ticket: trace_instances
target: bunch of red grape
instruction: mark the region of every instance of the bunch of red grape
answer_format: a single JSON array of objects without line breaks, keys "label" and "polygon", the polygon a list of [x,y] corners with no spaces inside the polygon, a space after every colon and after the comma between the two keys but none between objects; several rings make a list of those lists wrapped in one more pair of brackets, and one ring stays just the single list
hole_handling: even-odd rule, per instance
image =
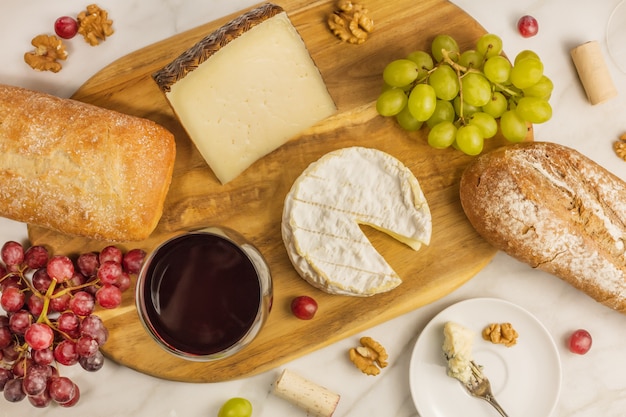
[{"label": "bunch of red grape", "polygon": [[44,246],[32,246],[25,250],[22,244],[14,241],[5,242],[0,251],[0,305],[6,314],[0,314],[0,389],[8,402],[19,402],[26,398],[34,407],[45,407],[54,402],[64,407],[74,406],[80,398],[80,391],[75,382],[59,374],[58,364],[69,366],[78,364],[87,371],[97,371],[103,366],[104,358],[100,348],[108,339],[108,331],[99,317],[94,313],[97,306],[108,309],[120,306],[122,299],[122,292],[131,286],[131,274],[138,274],[146,253],[140,249],[133,249],[124,254],[120,249],[114,246],[108,246],[98,253],[92,252],[82,254],[73,260],[66,256],[58,255],[51,256]]}]

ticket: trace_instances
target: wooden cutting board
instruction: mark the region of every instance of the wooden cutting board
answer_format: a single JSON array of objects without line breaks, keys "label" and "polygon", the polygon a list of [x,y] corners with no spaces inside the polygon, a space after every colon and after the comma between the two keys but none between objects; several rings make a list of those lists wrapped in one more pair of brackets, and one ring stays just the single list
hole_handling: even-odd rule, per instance
[{"label": "wooden cutting board", "polygon": [[[455,36],[462,49],[469,49],[484,30],[476,21],[452,4],[442,0],[363,0],[375,22],[375,31],[367,42],[358,46],[341,43],[326,29],[326,18],[333,9],[333,1],[278,1],[288,12],[319,68],[338,107],[338,114],[314,127],[256,163],[237,179],[224,186],[219,183],[180,126],[150,75],[197,41],[234,17],[229,16],[154,44],[113,62],[85,83],[74,95],[75,99],[154,120],[172,131],[177,139],[177,157],[174,176],[161,222],[152,237],[146,241],[120,245],[125,248],[141,247],[149,251],[160,241],[178,231],[215,224],[227,226],[239,231],[257,246],[266,257],[274,277],[274,307],[262,332],[250,346],[232,357],[217,362],[201,363],[180,360],[160,349],[144,330],[137,316],[132,289],[127,292],[121,308],[99,312],[110,331],[110,338],[104,347],[105,355],[119,363],[148,374],[167,379],[196,382],[222,381],[262,372],[344,338],[366,334],[367,329],[438,299],[460,286],[482,269],[494,256],[495,250],[477,235],[465,218],[458,197],[459,178],[470,158],[454,150],[433,150],[425,143],[425,132],[408,133],[401,130],[393,120],[376,115],[374,103],[381,88],[381,73],[387,63],[417,49],[427,49],[432,38],[441,32]],[[391,292],[368,298],[357,298],[329,295],[313,288],[300,278],[290,264],[280,234],[280,222],[284,198],[292,183],[308,165],[329,151],[355,145],[378,148],[400,159],[415,173],[428,200],[433,218],[433,236],[431,245],[416,252],[387,236],[368,228],[362,230],[403,279],[404,283]],[[75,254],[88,250],[99,250],[109,243],[69,237],[30,225],[29,233],[32,244],[48,244],[56,253]],[[290,299],[303,293],[313,296],[319,302],[319,311],[312,321],[297,320],[289,311]],[[486,146],[491,149],[504,143],[502,138],[493,138]]]}]

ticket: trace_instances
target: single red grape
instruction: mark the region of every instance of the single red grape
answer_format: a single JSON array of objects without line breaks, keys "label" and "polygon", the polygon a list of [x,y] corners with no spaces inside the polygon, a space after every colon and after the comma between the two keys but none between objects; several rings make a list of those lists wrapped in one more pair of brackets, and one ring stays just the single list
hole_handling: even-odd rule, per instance
[{"label": "single red grape", "polygon": [[66,39],[70,39],[75,36],[78,30],[78,25],[77,21],[73,18],[69,16],[63,16],[58,18],[55,22],[54,27],[55,33],[60,37]]},{"label": "single red grape", "polygon": [[537,20],[533,17],[529,15],[525,15],[520,18],[517,25],[519,33],[526,38],[534,36],[538,33],[538,24]]},{"label": "single red grape", "polygon": [[118,307],[122,301],[122,293],[120,289],[116,286],[111,284],[104,284],[96,293],[96,299],[99,305],[104,308],[110,309]]},{"label": "single red grape", "polygon": [[29,268],[34,270],[45,267],[47,263],[49,256],[48,250],[44,247],[39,245],[29,247],[24,254],[24,262]]},{"label": "single red grape", "polygon": [[52,344],[54,339],[54,333],[52,329],[47,324],[41,323],[32,323],[26,330],[24,334],[24,339],[32,349],[37,350],[45,349],[49,348]]},{"label": "single red grape", "polygon": [[108,261],[112,261],[121,264],[123,259],[123,252],[115,246],[111,245],[106,247],[100,252],[99,256],[99,260],[100,264]]},{"label": "single red grape", "polygon": [[291,303],[291,310],[294,315],[298,318],[304,320],[309,320],[313,318],[317,311],[318,305],[316,301],[312,298],[308,296],[298,296],[293,299]]},{"label": "single red grape", "polygon": [[49,261],[47,265],[47,272],[50,277],[57,280],[57,282],[61,283],[71,279],[74,274],[74,265],[70,258],[66,256],[60,255],[54,255]]},{"label": "single red grape", "polygon": [[571,352],[582,355],[587,353],[590,349],[592,345],[592,338],[589,332],[583,329],[579,329],[572,333],[569,339],[569,348]]},{"label": "single red grape", "polygon": [[14,270],[14,267],[19,266],[24,260],[24,251],[23,247],[20,243],[13,241],[7,241],[2,247],[0,251],[0,255],[2,259],[9,269]]},{"label": "single red grape", "polygon": [[11,286],[4,289],[0,298],[0,306],[7,312],[15,312],[21,309],[25,302],[25,295],[18,287]]},{"label": "single red grape", "polygon": [[138,274],[144,261],[146,254],[145,250],[139,249],[132,249],[124,255],[122,265],[123,263],[124,270],[130,274]]}]

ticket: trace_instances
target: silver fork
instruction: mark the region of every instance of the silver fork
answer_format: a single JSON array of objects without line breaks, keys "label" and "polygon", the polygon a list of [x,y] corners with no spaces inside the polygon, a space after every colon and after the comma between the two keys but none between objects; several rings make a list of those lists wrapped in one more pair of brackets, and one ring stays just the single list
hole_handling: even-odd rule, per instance
[{"label": "silver fork", "polygon": [[466,383],[464,385],[467,390],[472,396],[485,400],[495,408],[499,412],[502,417],[509,417],[498,403],[492,393],[491,386],[488,378],[484,376],[480,368],[471,360],[470,365],[472,373],[472,378]]}]

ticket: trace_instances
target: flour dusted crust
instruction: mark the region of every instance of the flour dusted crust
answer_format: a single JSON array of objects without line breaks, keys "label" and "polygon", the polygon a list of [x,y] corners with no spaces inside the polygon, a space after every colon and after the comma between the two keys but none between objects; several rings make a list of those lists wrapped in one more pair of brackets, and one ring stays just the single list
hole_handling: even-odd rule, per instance
[{"label": "flour dusted crust", "polygon": [[0,216],[55,230],[63,233],[110,241],[136,241],[146,239],[156,226],[162,214],[163,206],[172,175],[175,156],[175,142],[172,134],[156,123],[72,100],[64,99],[25,89],[0,84]]},{"label": "flour dusted crust", "polygon": [[488,242],[512,256],[534,267],[556,275],[605,305],[621,312],[626,312],[626,183],[577,151],[554,143],[538,142],[508,146],[479,157],[466,170],[461,178],[460,195],[463,208],[471,224]]},{"label": "flour dusted crust", "polygon": [[401,279],[374,248],[360,229],[359,224],[366,224],[386,233],[417,251],[421,245],[430,243],[432,225],[429,207],[417,180],[410,170],[395,158],[379,150],[360,147],[352,147],[330,152],[309,166],[294,183],[285,200],[282,223],[282,236],[290,258],[295,268],[304,279],[312,285],[329,293],[356,296],[369,296],[391,290],[401,284]]}]

